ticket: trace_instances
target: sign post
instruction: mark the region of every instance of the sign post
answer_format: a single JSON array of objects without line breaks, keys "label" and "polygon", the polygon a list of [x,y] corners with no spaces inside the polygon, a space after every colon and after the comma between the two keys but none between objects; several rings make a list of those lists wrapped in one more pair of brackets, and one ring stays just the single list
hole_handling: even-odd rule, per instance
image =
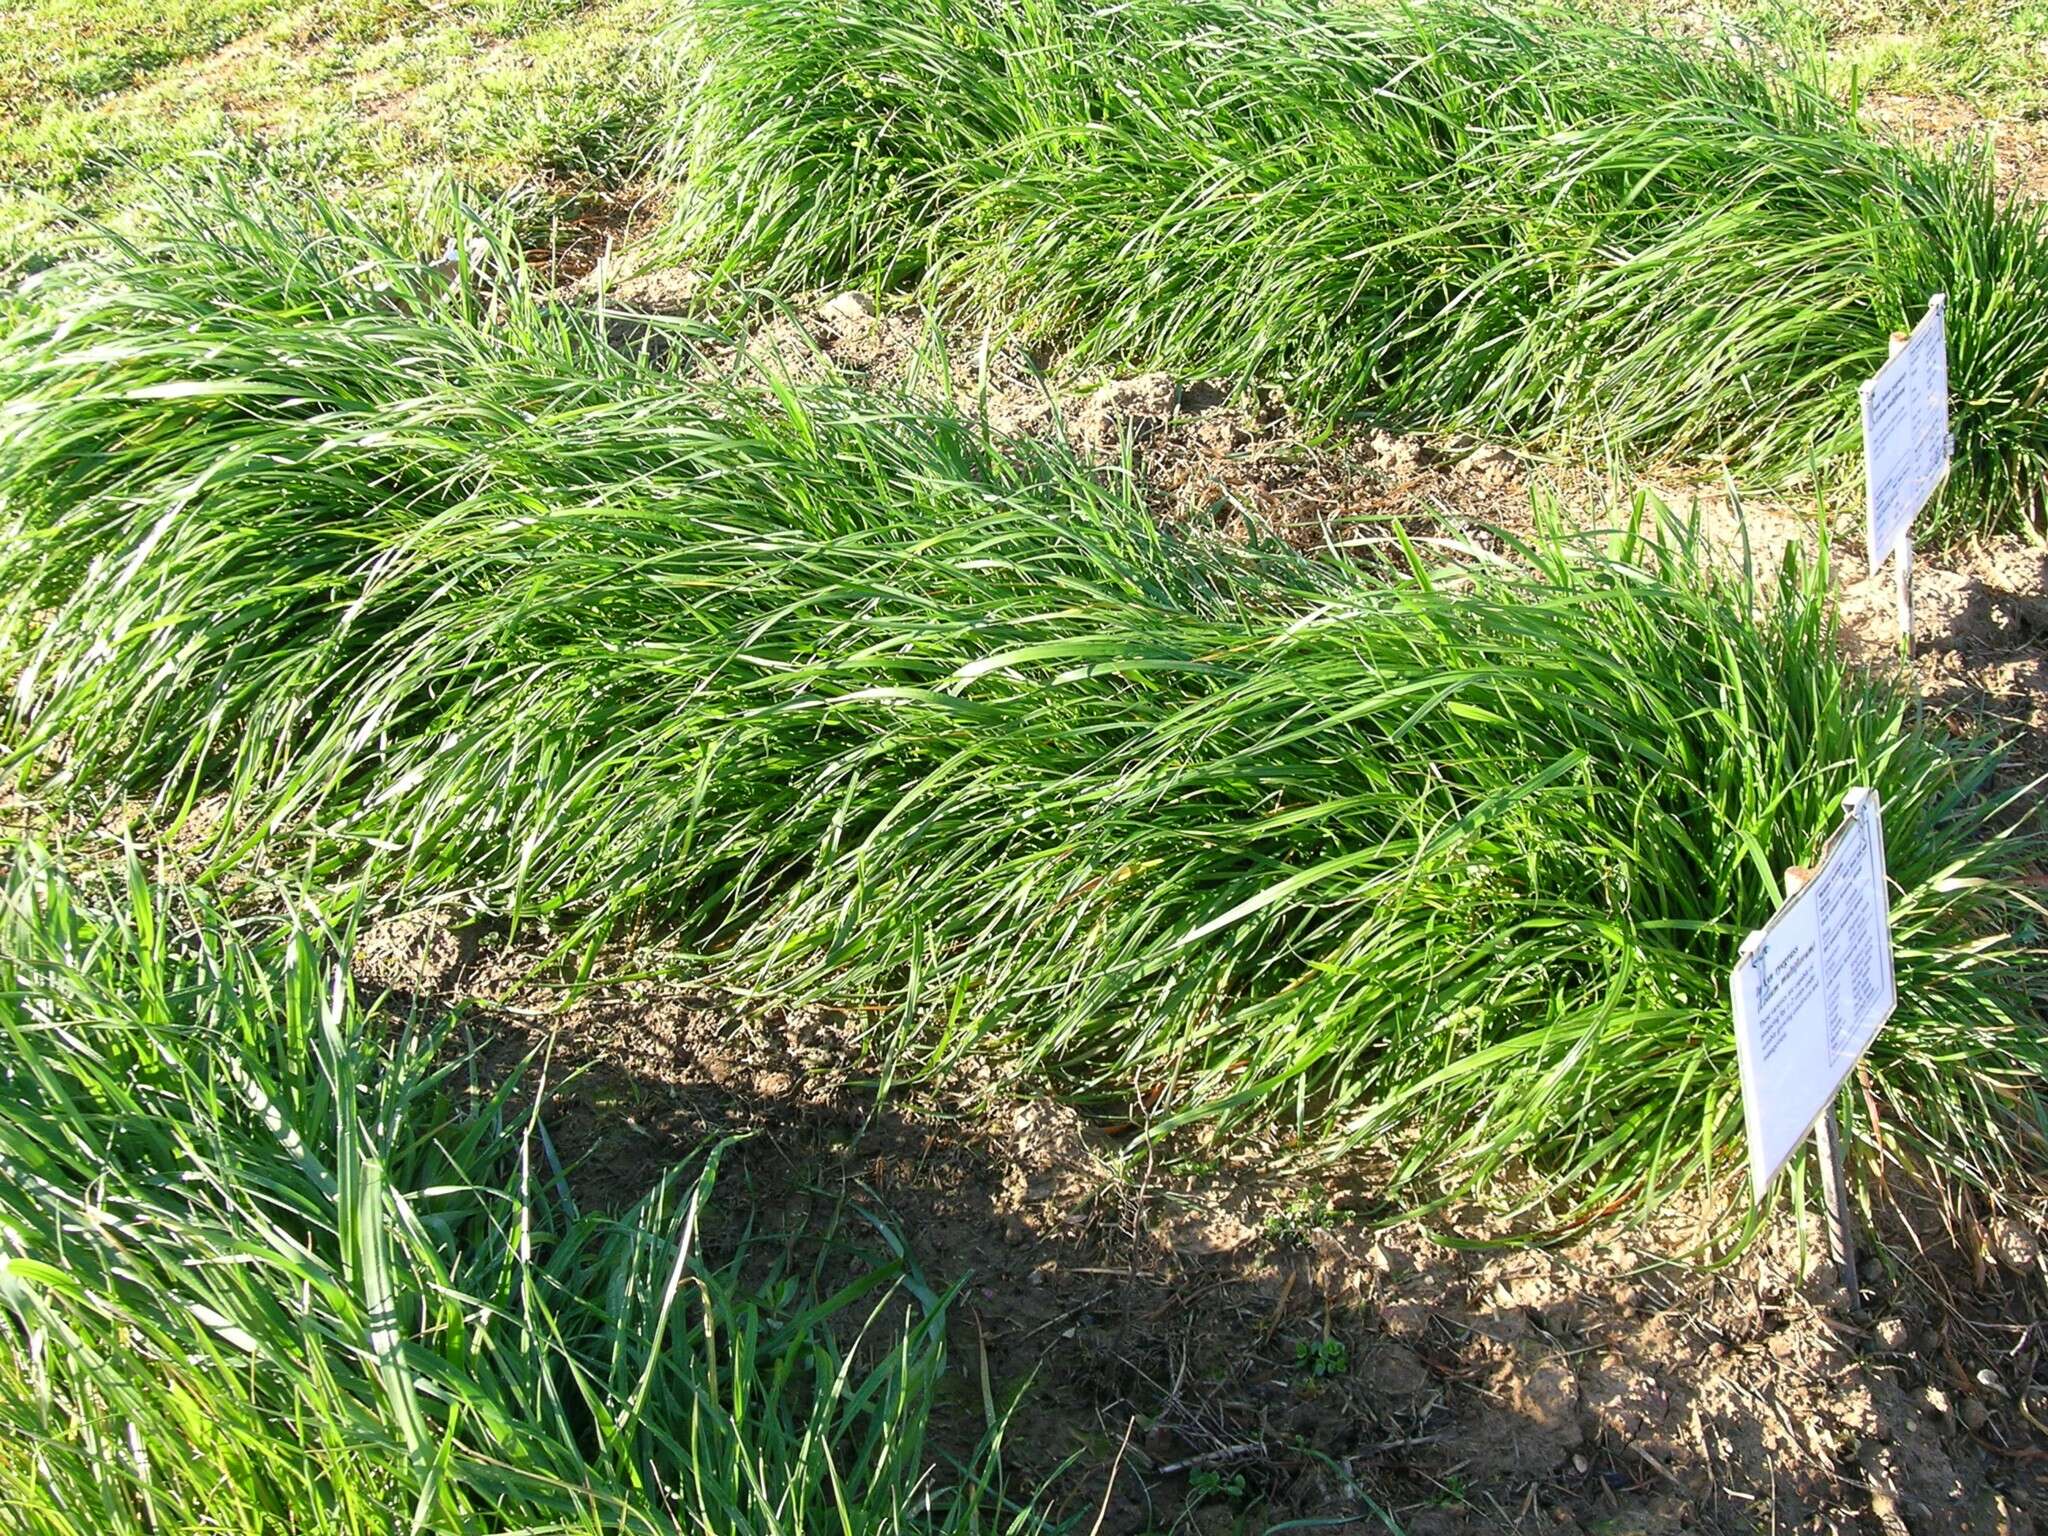
[{"label": "sign post", "polygon": [[1753,1193],[1759,1201],[1810,1130],[1815,1134],[1826,1206],[1829,1250],[1852,1297],[1856,1294],[1854,1251],[1840,1127],[1835,1112],[1836,1094],[1897,1004],[1881,811],[1875,790],[1855,788],[1845,799],[1845,818],[1813,868],[1790,871],[1787,898],[1768,924],[1744,942],[1730,983]]},{"label": "sign post", "polygon": [[1953,453],[1948,421],[1948,386],[1945,338],[1945,294],[1935,294],[1923,319],[1908,336],[1893,335],[1889,362],[1860,390],[1866,481],[1869,570],[1873,578],[1889,555],[1897,554],[1895,570],[1902,651],[1910,658],[1913,646],[1912,521],[1948,477]]},{"label": "sign post", "polygon": [[1845,1156],[1836,1104],[1832,1101],[1813,1130],[1822,1183],[1828,1250],[1843,1285],[1853,1299],[1859,1292],[1850,1204],[1847,1190]]}]

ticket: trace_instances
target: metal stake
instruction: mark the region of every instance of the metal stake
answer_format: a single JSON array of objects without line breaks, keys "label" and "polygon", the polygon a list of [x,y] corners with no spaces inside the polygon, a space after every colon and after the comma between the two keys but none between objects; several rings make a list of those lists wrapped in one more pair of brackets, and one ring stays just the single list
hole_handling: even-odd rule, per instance
[{"label": "metal stake", "polygon": [[1854,1306],[1859,1294],[1850,1207],[1845,1172],[1843,1142],[1836,1108],[1832,1103],[1814,1129],[1823,1190],[1827,1243],[1830,1257],[1837,1267],[1840,1279]]},{"label": "metal stake", "polygon": [[[1901,652],[1909,662],[1914,651],[1914,619],[1912,585],[1914,553],[1910,525],[1900,539],[1895,555],[1895,576]],[[1911,342],[1908,333],[1893,333],[1890,339],[1890,356],[1895,357]]]},{"label": "metal stake", "polygon": [[1914,650],[1914,612],[1912,586],[1914,552],[1911,535],[1909,530],[1903,537],[1896,552],[1895,573],[1901,652],[1910,661]]}]

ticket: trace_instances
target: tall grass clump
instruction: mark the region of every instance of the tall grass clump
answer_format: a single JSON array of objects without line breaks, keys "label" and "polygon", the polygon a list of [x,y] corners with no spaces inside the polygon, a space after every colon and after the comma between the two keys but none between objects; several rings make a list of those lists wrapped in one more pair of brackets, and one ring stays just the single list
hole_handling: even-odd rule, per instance
[{"label": "tall grass clump", "polygon": [[1645,36],[1554,7],[1285,0],[706,0],[685,24],[705,72],[680,115],[671,150],[675,250],[714,273],[781,286],[922,279],[956,305],[1070,347],[1079,362],[1152,364],[1285,385],[1311,413],[1460,428],[1604,455],[1704,457],[1782,479],[1857,462],[1856,387],[1886,359],[1888,333],[1918,321],[1931,293],[1948,292],[1957,482],[1923,529],[1932,537],[2011,525],[2039,503],[2048,451],[2048,241],[2038,204],[2000,199],[1980,149],[1933,157],[1872,136],[1827,92],[1754,54]]},{"label": "tall grass clump", "polygon": [[[443,1031],[407,1030],[358,1010],[320,932],[304,922],[259,937],[130,866],[127,881],[69,877],[35,850],[17,850],[0,896],[0,1500],[23,1536],[115,1536],[119,1533],[707,1532],[819,1536],[1033,1529],[1029,1516],[1005,1516],[981,1472],[950,1478],[928,1464],[921,1437],[943,1355],[943,1308],[904,1310],[894,1261],[826,1296],[785,1266],[707,1257],[699,1224],[712,1220],[717,1148],[679,1168],[624,1214],[580,1214],[511,1088],[478,1086]],[[722,1242],[744,1235],[725,1195]]]},{"label": "tall grass clump", "polygon": [[1654,1203],[1679,1183],[1732,1168],[1740,1124],[1724,982],[1741,938],[1774,908],[1781,869],[1811,857],[1852,785],[1876,785],[1885,804],[1903,1006],[1869,1060],[1887,1143],[1982,1182],[2039,1157],[2038,917],[2020,879],[2036,845],[1997,829],[1986,753],[1922,728],[1897,684],[1846,667],[1835,646],[1825,569],[1797,562],[1773,583],[1712,569],[1685,538],[1624,537],[1605,557],[1557,540],[1394,578],[1268,546],[1242,550],[1162,532],[1130,489],[1052,450],[996,444],[956,416],[607,352],[588,319],[536,307],[514,277],[422,291],[419,269],[334,225],[296,231],[229,209],[180,242],[25,295],[0,364],[0,492],[14,524],[0,557],[18,765],[59,792],[228,797],[224,869],[267,833],[331,872],[373,862],[393,895],[553,920],[592,940],[628,921],[656,924],[708,978],[769,996],[857,1003],[878,1060],[935,1069],[968,1052],[1165,1129],[1195,1117],[1331,1140],[1396,1138],[1410,1195],[1488,1180],[1512,1158],[1576,1198]]}]

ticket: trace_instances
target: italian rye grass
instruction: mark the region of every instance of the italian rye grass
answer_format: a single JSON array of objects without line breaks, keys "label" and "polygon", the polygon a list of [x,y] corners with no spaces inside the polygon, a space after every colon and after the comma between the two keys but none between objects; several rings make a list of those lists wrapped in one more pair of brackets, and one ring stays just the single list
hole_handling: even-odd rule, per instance
[{"label": "italian rye grass", "polygon": [[2011,525],[2039,505],[2048,448],[2048,236],[2032,201],[2000,202],[1985,153],[1933,157],[1874,137],[1817,85],[1747,52],[1648,37],[1556,7],[1267,0],[704,0],[683,23],[704,67],[673,135],[674,250],[710,273],[783,287],[923,281],[954,306],[1063,345],[1083,364],[1158,367],[1284,386],[1311,414],[1464,429],[1592,456],[1712,459],[1774,479],[1860,477],[1856,386],[1886,360],[1888,334],[1918,321],[1932,293],[1947,291],[1957,474],[1921,529],[1927,540]]},{"label": "italian rye grass", "polygon": [[[193,895],[143,879],[72,878],[36,850],[14,847],[0,893],[0,1498],[22,1536],[184,1532],[374,1536],[409,1530],[662,1536],[682,1530],[769,1536],[1023,1536],[1037,1521],[1003,1509],[987,1465],[950,1477],[928,1463],[922,1436],[943,1359],[944,1305],[893,1259],[832,1290],[815,1285],[769,1234],[748,1235],[730,1187],[712,1202],[720,1148],[696,1157],[625,1213],[579,1213],[517,1085],[479,1083],[445,1029],[411,1030],[358,1008],[324,930],[305,920],[252,932]],[[702,1225],[750,1262],[707,1254]]]},{"label": "italian rye grass", "polygon": [[1986,1184],[2040,1157],[2038,917],[2020,878],[2035,845],[1996,831],[1986,753],[1918,726],[1901,689],[1839,660],[1822,569],[1796,565],[1766,588],[1707,567],[1685,541],[1622,540],[1606,558],[1557,542],[1395,579],[1269,547],[1236,550],[1162,531],[1130,490],[1049,449],[991,443],[975,423],[898,402],[793,388],[705,361],[665,369],[605,347],[590,316],[534,303],[513,271],[451,284],[347,225],[200,203],[183,239],[40,281],[17,302],[0,362],[0,492],[11,524],[0,561],[18,764],[57,791],[233,796],[225,872],[265,833],[331,872],[373,861],[395,899],[447,898],[601,935],[628,921],[656,924],[707,977],[775,1000],[859,1003],[876,1057],[935,1070],[971,1052],[1107,1111],[1402,1147],[1404,1198],[1486,1181],[1515,1161],[1573,1200],[1654,1204],[1680,1183],[1732,1170],[1741,1128],[1724,980],[1740,939],[1773,909],[1783,868],[1812,857],[1854,784],[1876,785],[1885,802],[1903,1007],[1869,1058],[1887,1146]]}]

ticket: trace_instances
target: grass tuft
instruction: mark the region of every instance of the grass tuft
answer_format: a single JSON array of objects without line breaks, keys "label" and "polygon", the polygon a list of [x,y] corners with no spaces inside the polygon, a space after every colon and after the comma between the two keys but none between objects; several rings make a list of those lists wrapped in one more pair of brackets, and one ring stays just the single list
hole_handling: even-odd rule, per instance
[{"label": "grass tuft", "polygon": [[969,1053],[1161,1130],[1197,1117],[1334,1144],[1394,1138],[1403,1199],[1490,1184],[1512,1162],[1573,1201],[1653,1206],[1679,1184],[1735,1169],[1741,1130],[1725,979],[1741,938],[1773,910],[1782,869],[1813,856],[1852,784],[1876,785],[1886,808],[1903,1007],[1869,1058],[1885,1144],[1983,1184],[2039,1159],[2040,914],[2023,881],[2037,844],[2001,828],[1988,754],[1921,726],[1902,688],[1839,659],[1823,567],[1796,563],[1770,585],[1711,568],[1688,539],[1623,535],[1605,556],[1546,537],[1513,555],[1390,577],[1268,546],[1240,551],[1163,532],[1131,490],[1050,449],[991,442],[974,422],[908,405],[611,351],[592,317],[539,304],[494,257],[451,282],[331,217],[312,225],[198,203],[186,239],[38,285],[19,302],[0,362],[0,576],[19,765],[56,770],[55,790],[231,796],[222,872],[266,835],[333,874],[372,862],[397,895],[561,921],[592,941],[628,921],[655,921],[710,978],[781,999],[860,1003],[876,1058],[935,1070]]},{"label": "grass tuft", "polygon": [[2040,505],[2048,450],[2048,239],[2039,205],[1998,199],[1987,153],[1934,157],[1870,136],[1826,90],[1748,50],[1659,39],[1546,6],[1327,4],[1314,0],[848,0],[706,0],[687,24],[708,62],[673,134],[674,249],[716,273],[782,287],[923,281],[958,308],[1018,323],[1090,364],[1158,366],[1285,386],[1313,414],[1469,430],[1594,456],[1711,459],[1788,484],[1816,469],[1852,484],[1859,473],[1856,391],[1937,291],[1947,291],[1958,473],[1922,528],[1928,540],[2016,526]]},{"label": "grass tuft", "polygon": [[0,1491],[13,1530],[38,1536],[163,1532],[382,1534],[402,1530],[598,1533],[747,1532],[760,1536],[1031,1531],[1034,1517],[1004,1515],[988,1469],[949,1479],[928,1464],[922,1435],[943,1359],[944,1306],[905,1309],[902,1260],[876,1265],[827,1294],[775,1259],[776,1239],[750,1238],[735,1259],[709,1258],[699,1228],[715,1220],[729,1243],[745,1226],[713,1207],[719,1147],[693,1158],[622,1215],[580,1214],[512,1085],[479,1085],[445,1030],[397,1027],[358,1008],[322,931],[305,921],[254,935],[190,893],[153,886],[131,860],[125,880],[72,879],[37,850],[19,850],[0,892]]}]

